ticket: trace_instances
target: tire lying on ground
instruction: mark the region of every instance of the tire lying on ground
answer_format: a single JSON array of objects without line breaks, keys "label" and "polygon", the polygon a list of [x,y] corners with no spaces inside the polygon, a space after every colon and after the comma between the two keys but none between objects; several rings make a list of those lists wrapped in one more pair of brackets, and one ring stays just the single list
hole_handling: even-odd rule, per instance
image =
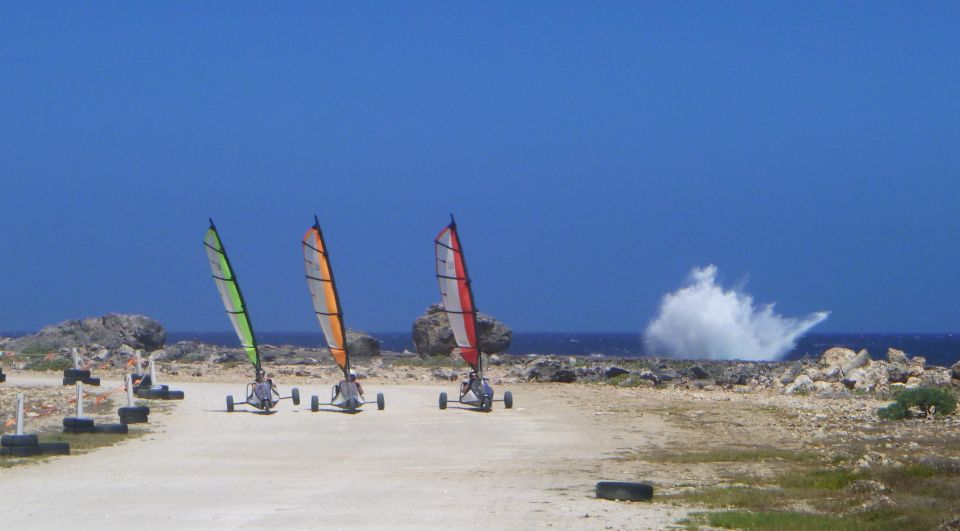
[{"label": "tire lying on ground", "polygon": [[172,400],[182,400],[184,397],[184,392],[180,391],[165,389],[154,389],[139,389],[136,394],[140,398],[149,399]]},{"label": "tire lying on ground", "polygon": [[26,457],[40,455],[39,447],[12,447],[7,449],[10,453],[8,454],[15,457]]},{"label": "tire lying on ground", "polygon": [[63,386],[67,386],[74,385],[76,384],[77,380],[76,378],[66,377],[64,377],[62,383]]},{"label": "tire lying on ground", "polygon": [[121,416],[142,415],[149,415],[150,411],[150,408],[146,406],[128,406],[124,407],[120,407],[118,410],[118,414]]},{"label": "tire lying on ground", "polygon": [[54,455],[70,455],[70,448],[69,443],[63,442],[52,442],[50,443],[39,443],[38,448],[41,454]]},{"label": "tire lying on ground", "polygon": [[93,428],[95,424],[93,419],[87,418],[68,417],[63,419],[63,426],[67,428]]},{"label": "tire lying on ground", "polygon": [[25,434],[21,435],[3,435],[0,439],[0,446],[9,448],[20,447],[36,447],[38,444],[38,436],[35,434]]},{"label": "tire lying on ground", "polygon": [[609,500],[632,501],[650,501],[653,496],[653,486],[648,484],[629,482],[601,481],[596,484],[596,497]]},{"label": "tire lying on ground", "polygon": [[96,433],[128,434],[128,429],[127,425],[123,424],[101,424],[95,426],[94,431]]},{"label": "tire lying on ground", "polygon": [[91,374],[90,370],[69,368],[63,371],[63,376],[66,378],[83,379],[90,378]]},{"label": "tire lying on ground", "polygon": [[100,386],[100,378],[96,377],[88,377],[90,378],[85,378],[81,380],[83,383],[88,385],[95,386]]}]

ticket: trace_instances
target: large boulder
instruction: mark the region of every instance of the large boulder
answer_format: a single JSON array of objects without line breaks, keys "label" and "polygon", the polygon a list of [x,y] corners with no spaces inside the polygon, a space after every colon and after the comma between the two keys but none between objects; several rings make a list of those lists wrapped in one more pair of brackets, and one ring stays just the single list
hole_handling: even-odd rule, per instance
[{"label": "large boulder", "polygon": [[364,332],[347,328],[346,335],[347,348],[351,356],[361,357],[381,356],[380,344],[379,340]]},{"label": "large boulder", "polygon": [[[414,343],[418,352],[422,355],[449,355],[457,345],[446,313],[441,305],[432,305],[426,312],[415,320],[412,330]],[[479,313],[477,317],[479,332],[479,346],[481,351],[485,353],[503,352],[509,347],[512,337],[512,331],[505,324],[486,314]]]},{"label": "large boulder", "polygon": [[16,339],[8,348],[15,351],[34,350],[54,350],[65,348],[83,347],[94,344],[100,345],[109,349],[115,349],[123,345],[138,349],[150,351],[163,348],[166,338],[166,331],[158,321],[141,315],[117,314],[108,314],[100,317],[93,317],[80,320],[70,320],[43,328],[36,334],[26,336]]},{"label": "large boulder", "polygon": [[892,364],[899,365],[908,365],[910,361],[909,357],[901,350],[890,347],[887,352],[887,361]]},{"label": "large boulder", "polygon": [[960,380],[960,361],[958,361],[958,362],[951,366],[951,377],[954,379]]}]

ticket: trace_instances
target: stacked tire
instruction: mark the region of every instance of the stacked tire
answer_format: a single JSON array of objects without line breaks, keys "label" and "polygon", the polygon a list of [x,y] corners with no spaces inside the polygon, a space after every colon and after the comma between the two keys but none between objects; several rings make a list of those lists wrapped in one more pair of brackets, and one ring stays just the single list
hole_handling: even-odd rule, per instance
[{"label": "stacked tire", "polygon": [[40,443],[36,434],[25,434],[23,435],[3,435],[0,439],[0,455],[18,457],[25,457],[41,455],[69,455],[69,443]]},{"label": "stacked tire", "polygon": [[3,372],[1,367],[0,370],[0,383],[2,383],[6,381],[6,376]]},{"label": "stacked tire", "polygon": [[92,377],[89,370],[81,369],[65,369],[63,372],[63,386],[74,385],[79,381],[92,386],[100,386],[100,378]]},{"label": "stacked tire", "polygon": [[184,391],[171,390],[165,385],[155,387],[138,389],[136,392],[137,397],[143,399],[170,400],[182,400],[184,397]]},{"label": "stacked tire", "polygon": [[141,406],[132,406],[128,407],[122,407],[118,409],[120,423],[125,425],[128,424],[147,423],[150,411],[149,407]]},{"label": "stacked tire", "polygon": [[95,424],[93,420],[94,419],[78,417],[68,417],[63,419],[63,431],[66,433],[78,434],[85,433],[95,433]]}]

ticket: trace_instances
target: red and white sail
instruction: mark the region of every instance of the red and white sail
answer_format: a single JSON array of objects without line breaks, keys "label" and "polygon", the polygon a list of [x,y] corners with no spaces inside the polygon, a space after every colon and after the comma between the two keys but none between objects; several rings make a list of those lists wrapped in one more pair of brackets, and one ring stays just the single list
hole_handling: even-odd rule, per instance
[{"label": "red and white sail", "polygon": [[478,368],[479,358],[479,350],[476,309],[466,265],[455,222],[452,223],[441,231],[435,240],[436,250],[436,271],[444,306],[462,357],[473,368]]}]

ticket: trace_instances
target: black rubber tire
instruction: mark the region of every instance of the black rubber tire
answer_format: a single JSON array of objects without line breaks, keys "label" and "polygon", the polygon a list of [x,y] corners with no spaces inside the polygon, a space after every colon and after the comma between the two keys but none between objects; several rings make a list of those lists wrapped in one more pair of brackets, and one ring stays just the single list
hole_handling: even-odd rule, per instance
[{"label": "black rubber tire", "polygon": [[14,447],[8,448],[11,456],[18,457],[28,457],[40,455],[39,447],[33,446],[35,447]]},{"label": "black rubber tire", "polygon": [[480,409],[484,411],[488,412],[492,410],[492,401],[491,397],[485,396],[480,399]]},{"label": "black rubber tire", "polygon": [[184,391],[174,390],[169,390],[167,398],[169,400],[183,400],[185,396]]},{"label": "black rubber tire", "polygon": [[93,428],[95,424],[93,419],[85,418],[68,417],[63,419],[63,426],[66,428]]},{"label": "black rubber tire", "polygon": [[89,377],[91,378],[86,378],[81,380],[83,383],[89,385],[98,387],[102,384],[100,378],[96,377]]},{"label": "black rubber tire", "polygon": [[648,484],[631,482],[601,481],[596,484],[596,497],[609,500],[632,501],[650,501],[653,496],[653,486]]},{"label": "black rubber tire", "polygon": [[385,406],[385,399],[383,393],[378,393],[377,396],[377,409],[380,410],[384,410]]},{"label": "black rubber tire", "polygon": [[38,444],[38,436],[35,434],[25,434],[21,435],[3,435],[0,438],[0,446],[12,448],[17,447],[36,447]]},{"label": "black rubber tire", "polygon": [[72,378],[64,377],[62,381],[62,385],[65,386],[75,385],[77,381],[77,379],[76,378]]},{"label": "black rubber tire", "polygon": [[67,378],[82,379],[90,378],[91,374],[90,370],[80,369],[75,369],[71,368],[63,370],[63,376]]},{"label": "black rubber tire", "polygon": [[128,432],[128,426],[125,424],[100,424],[95,426],[94,431],[96,433],[125,434],[129,433]]},{"label": "black rubber tire", "polygon": [[443,410],[447,409],[447,403],[448,401],[446,392],[441,392],[439,396],[439,409]]},{"label": "black rubber tire", "polygon": [[120,407],[118,410],[118,414],[121,416],[142,415],[149,415],[150,411],[150,408],[145,406],[128,406],[124,407]]},{"label": "black rubber tire", "polygon": [[[136,390],[148,388],[152,385],[152,381],[149,374],[142,374],[132,373],[131,376]],[[138,379],[141,383],[136,383]]]},{"label": "black rubber tire", "polygon": [[319,411],[319,400],[318,396],[314,395],[312,396],[311,397],[311,412],[315,412]]},{"label": "black rubber tire", "polygon": [[78,434],[95,433],[95,426],[91,426],[89,427],[64,427],[63,430],[64,433]]},{"label": "black rubber tire", "polygon": [[228,395],[226,398],[226,408],[227,412],[234,412],[234,399],[232,395]]},{"label": "black rubber tire", "polygon": [[6,381],[6,375],[1,372],[0,373],[0,383],[2,383]]},{"label": "black rubber tire", "polygon": [[38,448],[41,454],[50,455],[70,455],[70,448],[69,443],[63,442],[51,442],[49,443],[39,443]]},{"label": "black rubber tire", "polygon": [[512,392],[508,391],[504,393],[504,404],[506,409],[511,409],[513,406],[513,397]]},{"label": "black rubber tire", "polygon": [[119,420],[121,424],[135,424],[148,423],[148,415],[131,415],[129,416],[120,416]]},{"label": "black rubber tire", "polygon": [[352,413],[355,413],[358,409],[359,405],[359,401],[355,398],[351,398],[347,400],[347,410]]},{"label": "black rubber tire", "polygon": [[295,405],[299,405],[300,403],[300,396],[299,389],[297,388],[292,388],[291,394],[293,403]]}]

